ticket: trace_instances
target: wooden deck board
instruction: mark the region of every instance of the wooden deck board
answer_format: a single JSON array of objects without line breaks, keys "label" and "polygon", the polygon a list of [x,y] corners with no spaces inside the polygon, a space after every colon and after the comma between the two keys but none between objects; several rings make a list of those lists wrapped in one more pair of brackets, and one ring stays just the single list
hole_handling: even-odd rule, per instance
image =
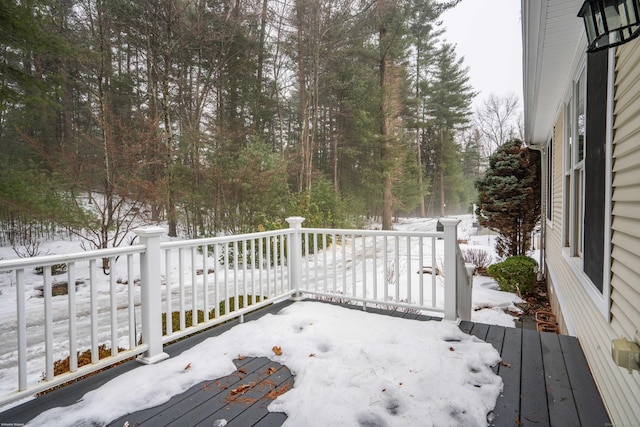
[{"label": "wooden deck board", "polygon": [[[503,380],[504,387],[489,422],[493,426],[560,425],[605,425],[609,420],[577,339],[570,337],[533,331],[462,321],[459,326],[461,330],[489,342],[501,355],[503,362],[492,368]],[[210,380],[196,385],[159,406],[129,414],[111,422],[111,426],[122,426],[127,420],[130,426],[205,425],[211,427],[217,419],[225,419],[229,427],[257,426],[262,427],[279,427],[286,421],[286,414],[268,412],[267,408],[271,400],[264,398],[264,392],[275,389],[276,395],[292,387],[295,381],[289,369],[266,358],[249,358],[233,361],[247,373],[237,371],[224,378]],[[87,392],[98,387],[113,378],[140,365],[133,360],[1,413],[0,423],[25,423],[48,408],[73,404]],[[166,347],[165,351],[174,356],[212,336],[216,336],[237,325],[238,320],[213,328]],[[242,396],[242,406],[230,399],[230,390],[248,382],[259,384],[267,379],[271,381],[269,390],[265,387],[253,387]],[[418,314],[367,307],[367,312],[426,321],[440,319]],[[245,321],[253,320],[268,314],[275,314],[294,301],[284,301],[245,315]],[[337,304],[362,311],[362,307]],[[269,366],[277,370],[267,376]]]},{"label": "wooden deck board", "polygon": [[577,339],[574,337],[559,335],[559,341],[566,364],[567,372],[571,385],[572,390],[576,403],[576,407],[581,424],[597,426],[604,425],[611,425],[604,404],[601,399],[581,348]]},{"label": "wooden deck board", "polygon": [[[212,426],[214,421],[218,419],[233,420],[254,403],[265,396],[273,388],[266,386],[265,382],[271,375],[267,370],[272,367],[277,371],[281,365],[265,358],[259,358],[268,361],[259,368],[240,378],[236,377],[235,382],[222,385],[223,392],[205,396],[197,401],[195,406],[187,406],[183,405],[173,408],[171,422],[154,422],[148,425],[163,425],[174,427],[205,425]],[[233,394],[233,390],[243,386],[250,386],[244,393]],[[252,421],[257,422],[259,418]]]},{"label": "wooden deck board", "polygon": [[469,321],[461,321],[459,324],[459,328],[465,333],[469,334],[472,329],[474,325],[474,323]]},{"label": "wooden deck board", "polygon": [[[122,416],[109,424],[111,426],[118,427],[124,425],[125,421],[132,425],[143,425],[144,422],[148,425],[164,425],[180,417],[185,411],[189,411],[206,401],[214,397],[225,394],[226,390],[239,386],[242,381],[238,371],[235,371],[224,378],[214,379],[196,384],[186,391],[173,397],[163,404],[158,406]],[[254,358],[248,358],[243,361],[234,361],[237,367],[241,368],[249,373],[262,369],[269,361],[265,358],[258,359]]]},{"label": "wooden deck board", "polygon": [[[489,329],[485,341],[493,346],[499,354],[502,354],[505,332],[505,327],[493,325]],[[492,368],[497,375],[500,364],[498,364]]]},{"label": "wooden deck board", "polygon": [[[230,420],[225,418],[228,422],[226,427],[243,427],[258,424],[264,422],[264,418],[268,417],[270,413],[267,408],[273,400],[269,398],[259,399],[242,412],[236,417]],[[273,375],[271,379],[273,380],[276,386],[273,390],[275,396],[282,394],[294,386],[294,379],[290,372],[287,368],[283,367],[280,371]],[[209,417],[201,423],[203,426],[210,427],[214,424],[216,417]],[[281,423],[287,418],[285,414],[279,413],[280,417],[276,418],[282,420]],[[274,423],[275,419],[269,422]]]},{"label": "wooden deck board", "polygon": [[546,389],[544,368],[540,338],[540,334],[536,331],[523,328],[522,347],[521,388],[521,423],[526,424],[549,425],[549,418],[547,401],[546,396]]},{"label": "wooden deck board", "polygon": [[[281,413],[270,413],[263,418],[257,423],[252,427],[279,427],[283,425],[287,418],[285,414]],[[239,425],[236,427],[245,427],[240,425]]]},{"label": "wooden deck board", "polygon": [[502,362],[498,366],[498,375],[503,379],[503,390],[497,400],[493,413],[492,426],[514,426],[519,425],[520,419],[520,414],[522,355],[522,329],[512,328],[506,328],[501,352]]},{"label": "wooden deck board", "polygon": [[472,328],[469,334],[474,336],[484,341],[489,331],[489,325],[485,324],[478,323],[474,323]]},{"label": "wooden deck board", "polygon": [[553,333],[543,332],[540,335],[544,367],[549,419],[551,425],[574,426],[580,425],[573,393],[559,342],[558,335]]}]

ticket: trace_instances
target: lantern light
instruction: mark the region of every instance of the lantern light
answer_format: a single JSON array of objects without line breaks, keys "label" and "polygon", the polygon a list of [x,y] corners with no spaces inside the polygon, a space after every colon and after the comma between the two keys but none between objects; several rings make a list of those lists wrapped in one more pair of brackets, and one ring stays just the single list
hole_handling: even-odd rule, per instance
[{"label": "lantern light", "polygon": [[586,0],[578,13],[578,17],[583,18],[587,34],[588,44],[587,52],[594,52],[625,43],[640,35],[640,0]]}]

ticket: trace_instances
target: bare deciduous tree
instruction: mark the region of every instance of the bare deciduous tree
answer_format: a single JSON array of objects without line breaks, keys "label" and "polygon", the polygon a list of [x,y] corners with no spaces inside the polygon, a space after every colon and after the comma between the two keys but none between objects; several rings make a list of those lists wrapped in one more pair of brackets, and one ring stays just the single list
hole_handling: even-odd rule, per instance
[{"label": "bare deciduous tree", "polygon": [[483,101],[481,106],[476,110],[474,118],[475,125],[482,134],[484,141],[485,156],[487,157],[496,149],[501,146],[507,141],[517,137],[519,133],[519,126],[518,122],[519,112],[519,98],[513,93],[503,96],[492,93]]}]

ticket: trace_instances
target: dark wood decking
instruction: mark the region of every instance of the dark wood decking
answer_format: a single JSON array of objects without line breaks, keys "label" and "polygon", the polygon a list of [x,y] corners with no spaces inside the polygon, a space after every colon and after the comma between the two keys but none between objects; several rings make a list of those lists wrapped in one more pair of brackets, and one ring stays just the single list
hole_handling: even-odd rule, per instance
[{"label": "dark wood decking", "polygon": [[[576,338],[548,333],[468,322],[462,322],[459,327],[465,332],[491,343],[501,355],[503,362],[493,369],[503,379],[504,389],[497,401],[491,426],[609,426],[609,419],[592,378],[582,351]],[[229,427],[258,426],[262,427],[281,426],[287,418],[285,414],[268,412],[266,408],[273,398],[292,387],[295,380],[288,368],[266,358],[248,358],[234,361],[239,370],[225,377],[201,383],[161,405],[121,417],[109,425],[121,427],[126,421],[130,427],[139,425],[156,426],[213,426],[215,420],[226,419]],[[49,408],[72,405],[87,392],[100,386],[111,379],[140,365],[134,361],[130,361],[0,413],[0,424],[23,424]],[[165,351],[174,356],[212,336],[218,335],[238,324],[232,321],[166,347]],[[368,308],[368,312],[426,321],[440,319],[411,313]],[[245,316],[245,321],[254,320],[268,313],[274,313],[294,302],[284,301]],[[251,385],[243,395],[230,393],[243,385]],[[345,307],[361,310],[361,307],[345,305]]]},{"label": "dark wood decking", "polygon": [[502,362],[493,369],[503,380],[504,388],[497,401],[491,426],[609,426],[610,420],[594,382],[578,340],[574,337],[545,332],[540,333],[529,329],[510,328],[469,322],[461,322],[460,329],[490,343],[501,354]]},{"label": "dark wood decking", "polygon": [[226,377],[197,384],[185,392],[172,398],[162,405],[126,415],[110,423],[109,426],[121,427],[127,423],[131,427],[140,425],[157,426],[215,426],[216,420],[227,420],[227,427],[260,426],[280,426],[286,418],[285,414],[268,412],[267,407],[272,400],[292,387],[294,379],[289,369],[264,357],[234,360],[238,370]]}]

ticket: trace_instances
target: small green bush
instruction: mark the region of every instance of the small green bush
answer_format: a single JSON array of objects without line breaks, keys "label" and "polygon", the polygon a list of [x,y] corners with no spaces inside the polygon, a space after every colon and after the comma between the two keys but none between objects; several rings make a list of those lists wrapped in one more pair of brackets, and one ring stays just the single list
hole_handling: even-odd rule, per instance
[{"label": "small green bush", "polygon": [[489,267],[487,271],[488,275],[494,278],[502,291],[515,293],[519,295],[523,295],[532,291],[536,281],[536,276],[537,262],[531,257],[521,255],[510,257],[499,263],[494,264]]}]

